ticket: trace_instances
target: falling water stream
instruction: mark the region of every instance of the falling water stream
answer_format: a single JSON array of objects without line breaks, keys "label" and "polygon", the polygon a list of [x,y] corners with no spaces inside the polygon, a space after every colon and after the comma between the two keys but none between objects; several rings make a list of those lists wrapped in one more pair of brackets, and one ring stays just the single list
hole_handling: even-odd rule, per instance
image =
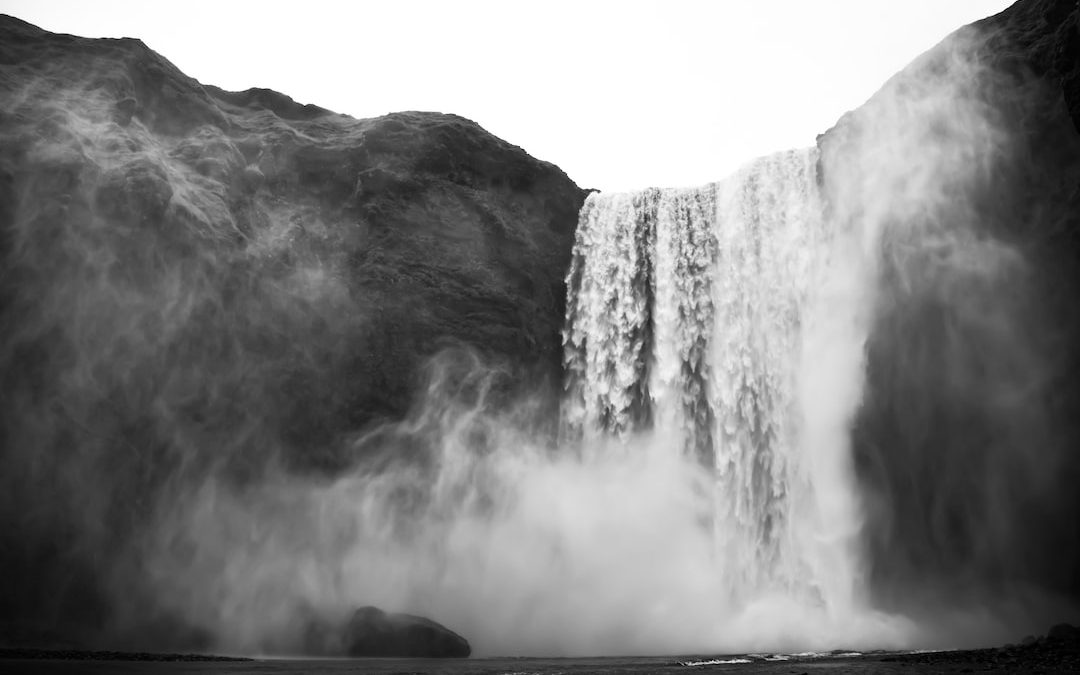
[{"label": "falling water stream", "polygon": [[845,341],[824,338],[821,331],[842,326],[858,331],[859,293],[838,294],[828,264],[845,242],[827,226],[816,176],[817,150],[787,151],[759,159],[723,182],[692,189],[591,195],[583,208],[569,281],[570,297],[565,343],[570,395],[566,405],[566,422],[587,435],[651,429],[666,451],[695,457],[714,470],[713,509],[707,523],[714,533],[717,576],[724,580],[725,602],[732,606],[771,593],[850,612],[858,589],[853,544],[859,517],[844,425],[858,401],[856,395],[824,410],[813,397],[859,389],[862,375],[855,362],[843,369],[844,349],[863,338],[852,333]]}]

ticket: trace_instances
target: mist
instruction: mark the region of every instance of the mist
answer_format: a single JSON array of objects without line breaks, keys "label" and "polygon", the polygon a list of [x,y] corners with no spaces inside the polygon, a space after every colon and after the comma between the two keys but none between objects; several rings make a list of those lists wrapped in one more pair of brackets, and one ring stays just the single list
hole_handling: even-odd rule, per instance
[{"label": "mist", "polygon": [[713,507],[711,471],[652,433],[584,444],[542,442],[522,421],[521,410],[499,412],[505,405],[491,400],[492,385],[506,373],[489,371],[468,353],[455,350],[434,360],[431,386],[412,417],[352,441],[359,448],[375,444],[383,460],[331,480],[307,480],[281,474],[240,490],[213,476],[172,502],[149,530],[143,562],[159,608],[211,632],[219,648],[239,653],[335,653],[312,627],[343,622],[359,604],[368,603],[430,615],[468,635],[478,655],[534,655],[651,654],[831,648],[842,638],[847,646],[901,645],[903,621],[870,615],[827,617],[820,608],[777,595],[738,605],[730,603],[731,583],[717,572],[722,554],[707,523]]},{"label": "mist", "polygon": [[372,225],[352,211],[253,196],[260,185],[287,171],[276,150],[208,126],[168,144],[141,121],[117,120],[113,84],[46,100],[43,81],[3,98],[3,113],[34,131],[7,143],[34,170],[0,186],[12,194],[2,242],[0,355],[0,571],[10,582],[3,591],[5,630],[102,646],[285,655],[342,653],[333,630],[363,604],[428,616],[467,636],[477,655],[605,655],[956,647],[1016,639],[1076,611],[1075,460],[1069,450],[1071,401],[1062,391],[1077,327],[1063,312],[1074,295],[1055,287],[1050,247],[1025,232],[1063,217],[1048,157],[1080,151],[1063,109],[1022,67],[989,58],[996,38],[965,29],[922,57],[810,148],[760,158],[720,183],[691,189],[591,195],[581,213],[568,285],[562,396],[528,380],[530,371],[479,346],[447,339],[415,381],[362,384],[415,390],[405,417],[360,415],[355,365],[380,351],[379,317],[419,310],[357,284],[357,265],[382,263],[347,251]]}]

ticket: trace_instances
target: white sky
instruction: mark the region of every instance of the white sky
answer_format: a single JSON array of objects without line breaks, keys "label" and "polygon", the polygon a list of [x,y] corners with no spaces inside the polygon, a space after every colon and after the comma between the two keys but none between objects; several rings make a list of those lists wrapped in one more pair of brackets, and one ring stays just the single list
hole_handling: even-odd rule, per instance
[{"label": "white sky", "polygon": [[197,80],[235,91],[255,86],[276,89],[296,99],[362,118],[399,110],[431,110],[461,114],[539,158],[558,164],[581,186],[608,190],[697,184],[717,180],[750,159],[777,150],[810,145],[846,111],[860,105],[894,73],[957,27],[1005,9],[1011,0],[713,0],[499,2],[478,0],[339,2],[308,0],[287,3],[190,0],[0,0],[0,10],[52,31],[95,37],[138,37]]}]

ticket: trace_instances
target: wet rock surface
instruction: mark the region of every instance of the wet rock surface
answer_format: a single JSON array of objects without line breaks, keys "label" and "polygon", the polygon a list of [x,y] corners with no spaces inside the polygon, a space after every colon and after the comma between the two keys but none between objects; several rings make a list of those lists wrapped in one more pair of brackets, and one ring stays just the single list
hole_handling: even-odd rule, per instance
[{"label": "wet rock surface", "polygon": [[403,613],[389,613],[373,606],[365,606],[344,617],[310,616],[303,627],[302,653],[306,655],[337,658],[345,657],[360,658],[463,658],[470,656],[472,648],[466,639],[449,628],[426,617]]},{"label": "wet rock surface", "polygon": [[345,629],[343,641],[346,655],[353,657],[413,657],[436,658],[463,658],[470,656],[471,648],[467,640],[444,626],[424,617],[398,613],[389,614],[375,607],[367,606],[356,610]]}]

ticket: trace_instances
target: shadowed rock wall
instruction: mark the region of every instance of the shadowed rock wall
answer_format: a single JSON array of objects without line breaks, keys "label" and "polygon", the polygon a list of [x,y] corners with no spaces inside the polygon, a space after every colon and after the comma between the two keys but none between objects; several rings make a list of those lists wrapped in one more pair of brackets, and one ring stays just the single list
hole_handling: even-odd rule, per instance
[{"label": "shadowed rock wall", "polygon": [[955,33],[891,80],[879,93],[819,138],[826,198],[844,226],[865,228],[876,261],[871,280],[876,297],[866,352],[866,390],[853,429],[855,470],[865,498],[864,541],[875,602],[890,608],[934,612],[941,607],[987,606],[1021,599],[1048,621],[1061,620],[1053,598],[1076,598],[1080,592],[1080,491],[1080,312],[1080,135],[1080,40],[1076,2],[1023,0],[1004,12]]},{"label": "shadowed rock wall", "polygon": [[[51,34],[11,17],[0,17],[0,606],[0,623],[69,637],[122,620],[152,628],[154,617],[116,617],[103,586],[139,588],[135,535],[171,493],[210,471],[223,472],[239,484],[272,467],[329,473],[363,460],[353,439],[379,421],[402,418],[423,378],[424,361],[447,346],[477,350],[508,374],[506,388],[548,395],[559,384],[566,273],[578,210],[586,194],[561,171],[458,116],[410,111],[359,121],[262,89],[231,93],[195,82],[137,40],[90,39]],[[160,617],[170,644],[183,644],[167,617]]]}]

